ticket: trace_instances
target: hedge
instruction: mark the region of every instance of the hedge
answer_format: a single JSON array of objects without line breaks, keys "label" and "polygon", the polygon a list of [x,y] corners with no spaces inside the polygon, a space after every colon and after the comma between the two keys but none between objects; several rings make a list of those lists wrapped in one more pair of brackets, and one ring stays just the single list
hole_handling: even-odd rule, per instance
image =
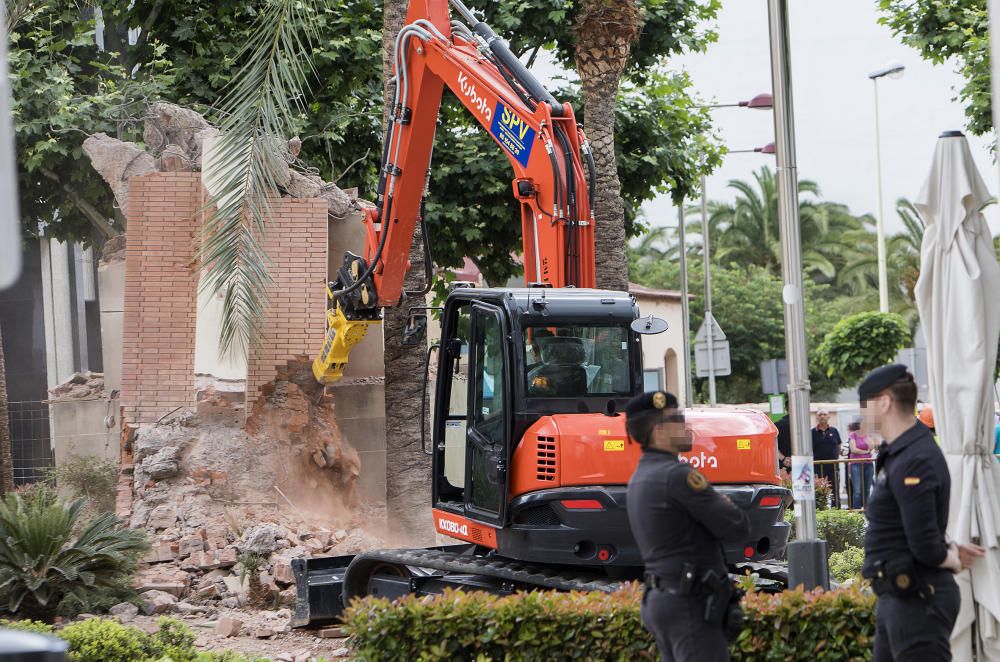
[{"label": "hedge", "polygon": [[[391,602],[381,597],[357,600],[345,611],[344,620],[357,660],[440,662],[455,660],[497,661],[550,660],[658,660],[654,641],[642,626],[639,610],[643,589],[632,583],[616,593],[576,593],[534,592],[502,597],[479,592],[448,591],[438,596],[417,597],[412,595]],[[869,659],[874,629],[874,597],[856,586],[824,593],[795,591],[774,595],[759,593],[745,597],[746,624],[731,650],[733,661],[810,659],[819,662]]]},{"label": "hedge", "polygon": [[158,630],[150,634],[135,627],[124,625],[113,619],[92,618],[70,624],[58,630],[45,623],[27,620],[16,621],[0,619],[0,627],[56,636],[68,642],[68,658],[70,662],[196,662],[264,662],[270,658],[247,657],[241,654],[228,651],[199,652],[194,648],[195,635],[187,625],[176,619],[161,617],[158,622]]},{"label": "hedge", "polygon": [[[866,521],[862,512],[834,509],[816,511],[816,525],[818,538],[826,541],[829,554],[842,552],[852,547],[863,549]],[[794,511],[790,510],[785,512],[784,520],[792,524],[792,528],[789,541],[795,540]]]}]

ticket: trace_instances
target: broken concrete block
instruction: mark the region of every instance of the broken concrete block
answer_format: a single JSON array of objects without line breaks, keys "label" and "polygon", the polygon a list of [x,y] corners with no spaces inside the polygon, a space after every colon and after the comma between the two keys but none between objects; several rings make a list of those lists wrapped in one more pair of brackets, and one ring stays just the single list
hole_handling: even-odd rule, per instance
[{"label": "broken concrete block", "polygon": [[177,517],[176,509],[173,505],[166,504],[155,507],[150,511],[146,525],[148,528],[156,530],[172,527],[176,523]]},{"label": "broken concrete block", "polygon": [[219,568],[225,568],[233,566],[237,563],[238,556],[237,549],[232,547],[227,547],[220,552],[218,559]]},{"label": "broken concrete block", "polygon": [[273,629],[265,627],[259,628],[254,631],[253,636],[258,639],[268,639],[274,637],[276,633]]},{"label": "broken concrete block", "polygon": [[240,551],[254,553],[264,556],[272,553],[277,547],[277,540],[286,536],[278,528],[270,524],[263,524],[249,529],[244,533],[243,539],[237,546]]},{"label": "broken concrete block", "polygon": [[144,591],[140,596],[142,603],[142,610],[144,614],[149,615],[167,613],[171,611],[177,599],[173,594],[160,590],[154,590]]},{"label": "broken concrete block", "polygon": [[215,630],[216,633],[224,637],[232,637],[237,635],[240,631],[243,624],[240,620],[230,616],[224,616],[219,619],[216,625]]},{"label": "broken concrete block", "polygon": [[349,648],[345,647],[341,647],[333,651],[331,655],[335,658],[345,658],[350,656],[351,652]]},{"label": "broken concrete block", "polygon": [[318,636],[321,638],[344,638],[348,636],[344,628],[340,627],[332,627],[318,630]]},{"label": "broken concrete block", "polygon": [[124,623],[132,620],[138,616],[139,609],[136,605],[127,602],[123,602],[112,606],[109,610],[109,614],[117,617],[119,621]]},{"label": "broken concrete block", "polygon": [[179,469],[180,449],[176,447],[169,446],[161,449],[146,459],[142,461],[142,470],[153,480],[162,480],[176,475]]},{"label": "broken concrete block", "polygon": [[182,538],[178,544],[178,553],[180,557],[188,556],[196,552],[202,552],[205,548],[205,543],[200,535],[190,535]]},{"label": "broken concrete block", "polygon": [[313,452],[311,457],[313,461],[318,467],[322,468],[326,468],[327,464],[326,457],[322,451],[317,450]]},{"label": "broken concrete block", "polygon": [[282,560],[274,563],[274,578],[276,582],[286,585],[294,583],[294,575],[289,561]]},{"label": "broken concrete block", "polygon": [[346,530],[341,529],[334,532],[334,537],[337,542],[340,542],[347,538],[348,534]]}]

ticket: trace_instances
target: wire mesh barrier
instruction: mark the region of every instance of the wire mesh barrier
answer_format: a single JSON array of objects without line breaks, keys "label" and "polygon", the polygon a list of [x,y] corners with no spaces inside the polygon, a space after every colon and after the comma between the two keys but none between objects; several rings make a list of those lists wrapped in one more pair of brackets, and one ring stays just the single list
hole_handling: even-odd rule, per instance
[{"label": "wire mesh barrier", "polygon": [[818,460],[814,462],[816,479],[825,478],[830,484],[830,500],[829,507],[838,509],[857,510],[863,510],[868,499],[874,482],[875,466],[875,459],[848,459],[844,458],[833,460]]},{"label": "wire mesh barrier", "polygon": [[46,401],[19,401],[8,403],[9,423],[12,446],[13,474],[15,486],[37,481],[43,478],[46,470],[54,466],[50,429],[49,408]]}]

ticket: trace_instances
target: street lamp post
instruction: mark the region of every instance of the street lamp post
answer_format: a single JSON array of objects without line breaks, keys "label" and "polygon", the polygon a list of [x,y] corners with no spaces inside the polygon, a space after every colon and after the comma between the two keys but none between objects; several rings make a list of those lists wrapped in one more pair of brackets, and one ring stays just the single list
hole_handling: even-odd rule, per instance
[{"label": "street lamp post", "polygon": [[686,381],[685,386],[685,396],[683,406],[690,407],[694,405],[693,394],[693,382],[690,364],[690,325],[688,291],[688,281],[686,255],[684,205],[683,200],[678,205],[678,238],[680,246],[679,260],[680,264],[680,281],[682,314],[683,326],[682,330],[683,362],[682,366]]},{"label": "street lamp post", "polygon": [[809,388],[802,276],[802,265],[791,81],[787,0],[768,0],[768,6],[776,147],[778,202],[782,264],[785,340],[789,382],[788,389],[793,461],[793,496],[795,500],[796,540],[788,545],[789,583],[793,588],[801,584],[807,589],[829,586],[829,573],[825,542],[816,538],[816,516],[812,477],[813,455],[809,413]]},{"label": "street lamp post", "polygon": [[[706,332],[709,380],[709,403],[714,407],[717,403],[714,354],[714,318],[712,314],[709,231],[707,204],[707,178],[702,174],[701,181],[701,209],[704,287],[705,304],[704,317]],[[717,104],[705,107],[709,108],[718,108],[737,107],[766,110],[773,108],[773,96],[768,93],[761,93],[746,101],[741,101],[734,104]],[[734,150],[727,153],[755,153],[774,154],[775,146],[773,142],[764,146],[748,150]],[[681,277],[686,285],[686,274]],[[681,237],[682,251],[684,246],[682,233]],[[687,327],[687,315],[685,311],[685,323]],[[691,382],[690,371],[688,373],[689,384]]]},{"label": "street lamp post", "polygon": [[876,219],[877,241],[879,304],[880,312],[888,313],[888,287],[886,245],[885,239],[880,146],[880,132],[878,98],[878,80],[883,77],[898,78],[902,76],[905,68],[901,63],[891,62],[882,68],[867,75],[873,81],[875,126],[877,209]]}]

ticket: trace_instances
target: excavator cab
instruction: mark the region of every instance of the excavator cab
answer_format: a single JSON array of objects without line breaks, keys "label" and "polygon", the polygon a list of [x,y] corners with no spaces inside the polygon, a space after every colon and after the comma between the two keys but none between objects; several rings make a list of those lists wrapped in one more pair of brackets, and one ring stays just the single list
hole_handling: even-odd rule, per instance
[{"label": "excavator cab", "polygon": [[[596,436],[607,420],[624,427],[623,409],[628,400],[642,390],[640,335],[630,328],[638,313],[633,300],[628,294],[579,289],[539,289],[465,289],[453,291],[442,314],[442,336],[434,398],[432,437],[435,525],[441,533],[498,550],[510,543],[520,547],[527,541],[515,541],[508,531],[510,504],[531,480],[539,483],[531,493],[550,487],[547,459],[537,447],[521,443],[528,430],[544,419],[585,416]],[[616,524],[627,529],[624,519]],[[628,482],[623,473],[618,482]]]}]

